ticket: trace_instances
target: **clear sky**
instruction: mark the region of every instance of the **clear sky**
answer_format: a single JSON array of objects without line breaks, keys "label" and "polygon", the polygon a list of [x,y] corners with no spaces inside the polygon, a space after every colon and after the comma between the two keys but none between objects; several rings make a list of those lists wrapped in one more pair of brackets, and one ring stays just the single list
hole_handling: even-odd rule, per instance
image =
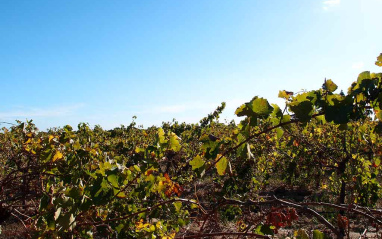
[{"label": "clear sky", "polygon": [[53,1],[49,0],[0,0],[0,121],[12,122],[16,119],[33,119],[40,129],[68,124],[75,126],[80,122],[87,122],[93,126],[98,124],[107,129],[131,122],[132,116],[137,116],[136,122],[146,127],[176,118],[178,121],[197,122],[224,101],[228,103],[223,118],[232,119],[236,108],[256,95],[268,98],[271,103],[281,102],[277,97],[278,91],[283,89],[294,91],[318,89],[326,78],[331,78],[344,92],[361,71],[368,70],[379,73],[382,69],[374,66],[375,59],[382,51],[382,27],[381,20],[382,0],[215,0],[80,0]]}]

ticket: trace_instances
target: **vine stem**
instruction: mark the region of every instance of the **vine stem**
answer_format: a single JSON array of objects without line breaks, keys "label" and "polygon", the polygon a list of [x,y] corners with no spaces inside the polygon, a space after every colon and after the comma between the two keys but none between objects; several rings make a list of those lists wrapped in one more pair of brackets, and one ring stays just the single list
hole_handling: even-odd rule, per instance
[{"label": "vine stem", "polygon": [[366,213],[359,210],[355,208],[351,208],[355,206],[349,205],[345,206],[328,203],[320,202],[310,202],[306,203],[301,203],[301,205],[310,205],[321,206],[325,206],[335,208],[341,210],[348,210],[352,212],[356,213],[368,218],[373,221],[377,222],[378,224],[382,225],[382,221],[381,221],[372,215]]}]

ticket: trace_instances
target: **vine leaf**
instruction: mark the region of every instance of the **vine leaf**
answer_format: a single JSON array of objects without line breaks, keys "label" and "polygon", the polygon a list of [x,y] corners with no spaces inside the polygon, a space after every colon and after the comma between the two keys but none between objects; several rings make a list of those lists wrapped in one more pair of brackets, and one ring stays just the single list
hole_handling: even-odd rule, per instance
[{"label": "vine leaf", "polygon": [[255,232],[256,233],[260,235],[274,235],[274,232],[270,225],[265,225],[261,224],[256,227]]},{"label": "vine leaf", "polygon": [[326,80],[323,86],[324,89],[330,92],[334,92],[338,87],[331,79],[327,80]]},{"label": "vine leaf", "polygon": [[176,134],[172,133],[171,133],[169,141],[170,147],[170,149],[174,151],[174,152],[178,152],[181,148],[181,146],[179,142],[178,137]]},{"label": "vine leaf", "polygon": [[365,72],[361,72],[358,77],[357,80],[358,83],[361,84],[363,80],[367,79],[371,79],[370,71],[363,71]]},{"label": "vine leaf", "polygon": [[326,239],[326,237],[324,233],[316,229],[317,230],[313,230],[313,239]]},{"label": "vine leaf", "polygon": [[376,117],[380,120],[382,120],[382,110],[377,107],[375,107],[374,112]]},{"label": "vine leaf", "polygon": [[238,117],[245,116],[249,116],[251,113],[250,109],[248,108],[247,103],[246,103],[242,105],[236,109],[235,113]]},{"label": "vine leaf", "polygon": [[118,188],[119,186],[118,182],[118,178],[116,174],[112,174],[107,176],[107,180],[113,185],[111,186]]},{"label": "vine leaf", "polygon": [[313,106],[312,102],[311,102],[307,100],[303,101],[296,101],[289,104],[289,107],[292,112],[294,112],[296,117],[302,122],[308,122],[313,114]]},{"label": "vine leaf", "polygon": [[271,112],[272,114],[273,109],[272,105],[271,107],[270,105],[266,99],[262,98],[255,98],[251,103],[251,108],[253,112],[254,112],[256,116],[268,117]]},{"label": "vine leaf", "polygon": [[[228,162],[227,158],[223,156],[216,164],[217,171],[219,175],[224,175],[228,164]],[[222,155],[218,154],[216,159],[218,160],[221,156]]]},{"label": "vine leaf", "polygon": [[182,203],[180,202],[173,202],[173,204],[177,212],[180,212],[182,205]]},{"label": "vine leaf", "polygon": [[69,212],[59,217],[58,222],[58,223],[63,229],[64,230],[70,229],[69,228],[70,226],[74,227],[74,222],[75,218],[72,213]]},{"label": "vine leaf", "polygon": [[157,139],[160,144],[162,144],[166,143],[165,136],[164,136],[165,134],[163,129],[161,128],[159,128],[157,134]]},{"label": "vine leaf", "polygon": [[291,96],[293,96],[294,93],[293,92],[282,90],[284,91],[279,91],[278,97],[281,98],[288,100]]},{"label": "vine leaf", "polygon": [[327,104],[325,114],[325,120],[329,122],[333,121],[334,123],[339,124],[344,124],[348,122],[353,109],[352,103],[352,99],[349,97],[347,97],[339,95],[328,95],[327,98]]},{"label": "vine leaf", "polygon": [[58,160],[63,158],[63,154],[59,151],[56,151],[56,152],[52,160],[54,162]]},{"label": "vine leaf", "polygon": [[251,121],[254,127],[256,124],[257,118],[266,118],[272,113],[273,109],[273,108],[268,102],[266,99],[255,96],[251,101],[244,104],[239,107],[235,112],[235,113],[238,117],[245,116],[251,117]]},{"label": "vine leaf", "polygon": [[195,158],[188,163],[192,166],[192,170],[198,169],[198,168],[202,167],[205,163],[205,161],[198,155],[195,157],[193,157]]},{"label": "vine leaf", "polygon": [[381,54],[377,57],[377,62],[376,60],[375,65],[382,67],[382,53],[379,53]]}]

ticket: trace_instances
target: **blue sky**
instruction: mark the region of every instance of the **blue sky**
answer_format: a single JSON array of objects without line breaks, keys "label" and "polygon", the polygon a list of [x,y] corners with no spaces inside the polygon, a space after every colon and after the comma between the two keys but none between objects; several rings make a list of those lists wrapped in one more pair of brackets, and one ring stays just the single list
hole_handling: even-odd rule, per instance
[{"label": "blue sky", "polygon": [[222,119],[232,119],[236,108],[256,95],[268,98],[271,103],[283,103],[277,97],[278,91],[283,89],[294,91],[317,89],[321,86],[325,77],[330,78],[344,90],[355,80],[359,72],[366,70],[377,72],[382,70],[374,65],[375,58],[382,52],[382,26],[379,18],[382,7],[382,0],[318,0],[314,1],[298,0],[287,1],[233,0],[152,0],[130,1],[72,0],[60,1],[1,0],[0,5],[0,78],[1,87],[0,121],[12,122],[19,120],[33,119],[40,129],[69,124],[75,126],[80,122],[87,122],[92,126],[98,124],[107,129],[131,122],[132,116],[137,116],[136,122],[145,126],[158,125],[163,121],[171,121],[174,117],[179,121],[196,122],[213,110],[223,101],[228,103]]}]

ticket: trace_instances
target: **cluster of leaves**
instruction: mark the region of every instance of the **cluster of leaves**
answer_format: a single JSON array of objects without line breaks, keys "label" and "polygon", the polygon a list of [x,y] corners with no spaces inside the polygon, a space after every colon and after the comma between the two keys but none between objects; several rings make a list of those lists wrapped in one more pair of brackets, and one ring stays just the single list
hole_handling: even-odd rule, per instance
[{"label": "cluster of leaves", "polygon": [[[260,237],[278,232],[278,228],[290,226],[299,219],[298,214],[311,214],[337,237],[344,236],[349,225],[349,218],[356,214],[366,217],[376,225],[381,224],[379,211],[372,210],[382,197],[381,183],[382,73],[362,72],[346,93],[336,93],[337,85],[331,80],[326,80],[320,89],[297,94],[287,91],[280,91],[278,96],[286,100],[284,109],[257,96],[237,109],[235,115],[245,118],[237,125],[233,122],[226,124],[218,123],[219,115],[225,107],[224,103],[197,124],[162,123],[162,127],[138,128],[134,121],[127,127],[123,126],[107,131],[98,126],[92,129],[86,124],[80,124],[75,131],[70,125],[40,133],[31,121],[3,129],[0,135],[0,211],[2,222],[14,217],[20,220],[32,238],[55,238],[73,235],[82,238],[105,237],[132,238],[195,238],[204,235],[256,235]],[[332,208],[338,211],[337,224],[329,221],[314,210],[315,206]],[[222,232],[219,222],[234,221],[239,223],[239,232]],[[304,189],[309,193],[300,197],[296,195],[278,194],[276,186],[283,188],[284,192],[295,192]],[[314,238],[324,238],[323,232],[313,231]],[[307,233],[300,229],[295,235],[304,239]],[[195,226],[201,222],[198,231],[189,230],[189,225]],[[375,64],[380,65],[381,55]],[[280,196],[290,200],[279,200]]]}]

